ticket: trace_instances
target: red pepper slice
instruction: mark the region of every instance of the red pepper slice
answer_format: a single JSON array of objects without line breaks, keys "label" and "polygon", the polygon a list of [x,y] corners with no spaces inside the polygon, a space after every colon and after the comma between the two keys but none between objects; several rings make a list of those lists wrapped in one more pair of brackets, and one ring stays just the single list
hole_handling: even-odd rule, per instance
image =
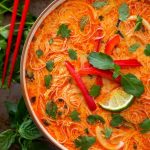
[{"label": "red pepper slice", "polygon": [[96,78],[96,84],[100,86],[101,88],[103,85],[102,77],[98,76]]},{"label": "red pepper slice", "polygon": [[116,45],[117,46],[120,42],[120,36],[117,34],[111,38],[106,44],[105,51],[106,54],[111,55],[112,53],[112,51]]},{"label": "red pepper slice", "polygon": [[96,105],[93,98],[89,95],[88,91],[83,82],[81,78],[79,73],[76,72],[74,67],[70,62],[66,61],[65,64],[65,65],[67,68],[69,72],[75,81],[77,85],[81,91],[85,99],[86,103],[87,104],[89,109],[92,111],[94,111],[96,109]]}]

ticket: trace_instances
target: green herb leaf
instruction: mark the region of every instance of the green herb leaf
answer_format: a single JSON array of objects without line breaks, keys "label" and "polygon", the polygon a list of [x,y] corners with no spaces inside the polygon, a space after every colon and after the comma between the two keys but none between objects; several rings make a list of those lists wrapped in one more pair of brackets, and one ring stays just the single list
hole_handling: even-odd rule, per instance
[{"label": "green herb leaf", "polygon": [[142,128],[141,133],[145,133],[150,131],[150,119],[146,118],[148,119],[145,119],[140,125],[141,130]]},{"label": "green herb leaf", "polygon": [[93,85],[90,90],[90,95],[94,97],[95,97],[99,96],[101,88],[99,85]]},{"label": "green herb leaf", "polygon": [[128,20],[127,19],[129,16],[129,8],[127,4],[125,3],[121,4],[121,6],[119,8],[119,19],[122,21]]},{"label": "green herb leaf", "polygon": [[139,16],[137,16],[137,19],[134,31],[139,31],[141,29],[142,25],[142,21],[143,19]]},{"label": "green herb leaf", "polygon": [[103,53],[93,52],[89,54],[88,59],[90,63],[91,64],[96,68],[104,70],[113,69],[114,68],[114,64],[113,60],[110,56]]},{"label": "green herb leaf", "polygon": [[113,127],[117,127],[121,125],[123,123],[124,119],[120,114],[112,114],[112,119],[110,123],[111,126]]},{"label": "green herb leaf", "polygon": [[87,117],[87,121],[89,124],[93,124],[99,121],[104,124],[105,122],[104,118],[98,115],[90,115]]},{"label": "green herb leaf", "polygon": [[71,112],[70,116],[73,121],[78,121],[76,122],[80,121],[79,115],[81,115],[75,110],[72,112]]},{"label": "green herb leaf", "polygon": [[44,79],[46,88],[50,88],[51,83],[52,79],[52,75],[45,75]]},{"label": "green herb leaf", "polygon": [[96,138],[95,137],[85,136],[79,136],[74,142],[74,143],[76,147],[76,148],[80,148],[80,150],[87,150],[96,142]]},{"label": "green herb leaf", "polygon": [[52,43],[53,45],[54,40],[52,37],[49,41],[50,46]]},{"label": "green herb leaf", "polygon": [[5,29],[1,30],[0,29],[0,34],[3,38],[7,40],[9,32],[9,30]]},{"label": "green herb leaf", "polygon": [[50,62],[49,60],[46,64],[46,69],[50,72],[53,70],[54,66],[54,62],[50,60]]},{"label": "green herb leaf", "polygon": [[71,49],[68,50],[69,57],[73,60],[77,60],[77,54],[75,50]]},{"label": "green herb leaf", "polygon": [[36,51],[36,54],[39,59],[42,55],[43,57],[43,51],[39,49],[39,50]]},{"label": "green herb leaf", "polygon": [[88,24],[89,20],[89,16],[82,16],[81,20],[80,18],[80,24],[79,22],[80,28],[81,29],[79,30],[84,31],[85,26]]},{"label": "green herb leaf", "polygon": [[134,43],[136,44],[132,44],[129,48],[130,53],[131,52],[135,52],[140,46],[140,44],[138,43]]},{"label": "green herb leaf", "polygon": [[50,102],[47,102],[46,107],[46,113],[51,117],[54,119],[56,119],[57,112],[58,108],[56,104],[52,101],[48,101]]},{"label": "green herb leaf", "polygon": [[99,9],[105,6],[106,4],[107,6],[107,2],[105,1],[100,1],[96,0],[96,1],[92,3],[92,5],[95,9]]},{"label": "green herb leaf", "polygon": [[1,133],[0,134],[0,149],[3,150],[8,150],[13,143],[15,142],[16,134],[13,130],[9,129]]},{"label": "green herb leaf", "polygon": [[142,82],[143,81],[140,81],[137,77],[132,74],[125,74],[127,75],[122,75],[121,82],[121,84],[123,88],[125,91],[126,92],[135,96],[136,97],[140,97],[144,92],[144,86]]},{"label": "green herb leaf", "polygon": [[146,56],[150,56],[150,44],[147,44],[145,50],[144,49],[144,53]]},{"label": "green herb leaf", "polygon": [[112,129],[107,127],[106,127],[104,131],[105,137],[107,139],[111,137],[112,133]]},{"label": "green herb leaf", "polygon": [[114,67],[113,78],[117,79],[116,78],[120,75],[120,66],[119,66],[115,64]]},{"label": "green herb leaf", "polygon": [[57,33],[58,37],[59,35],[63,38],[69,38],[70,36],[71,30],[68,29],[68,25],[63,24],[61,25],[60,25],[58,30]]},{"label": "green herb leaf", "polygon": [[2,39],[1,41],[0,39],[0,51],[2,49],[6,49],[7,45],[7,42],[6,41]]}]

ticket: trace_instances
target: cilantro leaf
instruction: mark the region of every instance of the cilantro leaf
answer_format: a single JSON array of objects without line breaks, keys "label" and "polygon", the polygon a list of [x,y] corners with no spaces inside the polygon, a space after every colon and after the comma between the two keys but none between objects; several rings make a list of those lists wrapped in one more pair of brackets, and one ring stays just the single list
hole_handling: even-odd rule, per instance
[{"label": "cilantro leaf", "polygon": [[52,79],[52,75],[45,75],[44,79],[46,88],[50,88],[51,83]]},{"label": "cilantro leaf", "polygon": [[107,139],[111,137],[112,133],[112,129],[107,127],[106,127],[104,131],[105,137]]},{"label": "cilantro leaf", "polygon": [[39,49],[39,50],[36,51],[36,54],[39,59],[43,54],[43,51]]},{"label": "cilantro leaf", "polygon": [[80,24],[79,22],[80,28],[81,29],[79,30],[84,31],[85,26],[86,26],[89,21],[89,17],[87,16],[82,16],[81,20],[80,18]]},{"label": "cilantro leaf", "polygon": [[145,133],[150,131],[150,119],[146,118],[148,119],[145,119],[140,125],[141,130],[142,128],[141,133]]},{"label": "cilantro leaf", "polygon": [[54,40],[52,37],[49,41],[50,46],[52,43],[53,45]]},{"label": "cilantro leaf", "polygon": [[121,6],[119,8],[119,20],[123,21],[127,20],[127,19],[129,16],[129,8],[127,4],[125,3],[121,4]]},{"label": "cilantro leaf", "polygon": [[90,90],[90,95],[94,97],[95,97],[99,96],[101,88],[99,85],[93,85]]},{"label": "cilantro leaf", "polygon": [[74,142],[74,143],[76,147],[76,148],[80,148],[80,150],[87,150],[96,142],[96,138],[95,137],[85,136],[79,136]]},{"label": "cilantro leaf", "polygon": [[47,102],[46,107],[46,113],[51,117],[54,119],[56,119],[57,112],[58,108],[56,104],[52,101],[48,101],[50,102]]},{"label": "cilantro leaf", "polygon": [[111,126],[113,127],[117,127],[121,125],[123,123],[124,119],[120,114],[112,114],[112,119],[110,123]]},{"label": "cilantro leaf", "polygon": [[121,84],[123,88],[125,91],[126,92],[135,96],[136,97],[140,97],[144,92],[144,86],[142,82],[143,81],[140,81],[137,77],[132,74],[128,73],[130,74],[122,75],[121,82]]},{"label": "cilantro leaf", "polygon": [[77,60],[77,54],[75,50],[71,49],[68,50],[69,57],[73,60]]},{"label": "cilantro leaf", "polygon": [[142,21],[143,19],[139,16],[137,16],[137,19],[134,31],[139,31],[141,29],[142,25]]},{"label": "cilantro leaf", "polygon": [[147,44],[145,50],[144,49],[144,53],[146,56],[150,56],[150,44]]},{"label": "cilantro leaf", "polygon": [[76,122],[80,121],[79,115],[81,115],[75,110],[71,112],[70,116],[73,121],[78,121]]},{"label": "cilantro leaf", "polygon": [[120,75],[120,66],[119,66],[115,64],[114,67],[113,78],[117,79],[116,78]]},{"label": "cilantro leaf", "polygon": [[136,44],[132,44],[129,48],[130,53],[131,52],[135,52],[140,46],[140,44],[138,43],[134,43]]},{"label": "cilantro leaf", "polygon": [[104,118],[98,115],[90,115],[87,117],[87,121],[89,124],[93,124],[99,121],[104,124],[105,122]]},{"label": "cilantro leaf", "polygon": [[113,69],[114,68],[114,64],[113,60],[110,56],[100,52],[101,53],[95,52],[93,52],[89,54],[88,59],[91,65],[92,65],[96,68],[104,70]]},{"label": "cilantro leaf", "polygon": [[71,30],[68,29],[68,25],[62,24],[59,26],[59,28],[57,32],[57,36],[59,36],[59,35],[63,38],[69,38],[70,36]]},{"label": "cilantro leaf", "polygon": [[105,6],[106,4],[107,6],[107,2],[105,1],[100,1],[96,0],[96,1],[92,3],[92,5],[95,9],[99,9]]},{"label": "cilantro leaf", "polygon": [[52,71],[54,66],[54,62],[50,60],[50,62],[49,60],[46,64],[46,68],[50,73]]}]

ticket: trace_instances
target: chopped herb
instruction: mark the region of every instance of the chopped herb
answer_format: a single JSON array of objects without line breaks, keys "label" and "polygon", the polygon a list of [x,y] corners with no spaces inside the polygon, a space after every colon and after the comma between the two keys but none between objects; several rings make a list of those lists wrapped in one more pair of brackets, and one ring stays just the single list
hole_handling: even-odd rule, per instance
[{"label": "chopped herb", "polygon": [[74,142],[74,143],[76,147],[76,148],[80,148],[80,150],[87,150],[96,142],[96,138],[95,137],[85,136],[79,136]]},{"label": "chopped herb", "polygon": [[43,51],[39,49],[39,50],[36,51],[36,54],[39,59],[43,54]]},{"label": "chopped herb", "polygon": [[121,82],[121,84],[123,88],[125,91],[126,92],[135,96],[136,97],[140,97],[144,92],[144,86],[141,80],[140,81],[137,77],[132,74],[125,74],[127,75],[122,75]]},{"label": "chopped herb", "polygon": [[88,24],[89,20],[89,16],[82,16],[82,18],[81,18],[79,23],[80,27],[80,30],[83,31],[84,31],[85,26]]},{"label": "chopped herb", "polygon": [[89,131],[87,127],[85,130],[84,130],[86,134],[89,134]]},{"label": "chopped herb", "polygon": [[47,102],[46,107],[46,113],[51,117],[54,119],[56,119],[57,112],[58,108],[56,104],[52,101],[48,101],[50,102]]},{"label": "chopped herb", "polygon": [[136,44],[132,44],[129,48],[130,53],[131,52],[135,52],[140,46],[140,44],[138,43],[134,43]]},{"label": "chopped herb", "polygon": [[45,75],[44,79],[46,88],[50,88],[51,83],[52,79],[52,75]]},{"label": "chopped herb", "polygon": [[72,112],[71,112],[70,116],[73,121],[80,121],[79,115],[81,115],[75,110]]},{"label": "chopped herb", "polygon": [[100,121],[100,122],[104,124],[105,122],[104,118],[98,115],[90,115],[87,117],[87,121],[89,124],[93,124]]},{"label": "chopped herb", "polygon": [[112,119],[110,123],[111,126],[113,127],[117,127],[121,125],[122,125],[122,124],[124,120],[124,118],[119,114],[112,114]]},{"label": "chopped herb", "polygon": [[92,3],[92,5],[95,9],[99,9],[105,6],[106,4],[107,6],[107,2],[105,1],[100,1],[96,0],[96,1]]},{"label": "chopped herb", "polygon": [[49,41],[50,46],[52,44],[53,44],[54,41],[52,37]]},{"label": "chopped herb", "polygon": [[119,66],[115,64],[114,67],[113,78],[117,79],[116,78],[120,75],[120,66]]},{"label": "chopped herb", "polygon": [[57,30],[57,35],[62,37],[63,38],[69,38],[70,36],[71,31],[72,30],[68,29],[68,25],[62,24],[59,26],[58,32]]},{"label": "chopped herb", "polygon": [[30,103],[35,103],[36,99],[36,97],[34,95],[33,97],[31,97],[30,101],[32,102]]},{"label": "chopped herb", "polygon": [[121,6],[119,8],[119,20],[123,21],[127,20],[127,19],[129,16],[129,8],[127,4],[125,3],[121,4]]},{"label": "chopped herb", "polygon": [[111,137],[112,133],[112,129],[107,127],[106,127],[104,131],[105,137],[107,139]]},{"label": "chopped herb", "polygon": [[137,19],[134,31],[139,31],[142,27],[142,21],[143,19],[139,16],[137,16]]},{"label": "chopped herb", "polygon": [[101,15],[98,17],[100,21],[103,21],[104,20],[104,16]]},{"label": "chopped herb", "polygon": [[144,53],[146,56],[150,56],[150,44],[147,44],[145,50],[144,49]]},{"label": "chopped herb", "polygon": [[49,60],[46,64],[46,68],[50,73],[52,71],[54,66],[54,62],[50,60],[50,62]]},{"label": "chopped herb", "polygon": [[77,60],[77,54],[75,50],[71,49],[68,50],[69,57],[73,60]]},{"label": "chopped herb", "polygon": [[2,39],[1,41],[0,39],[0,51],[2,49],[6,49],[7,45],[7,42],[6,41]]},{"label": "chopped herb", "polygon": [[94,97],[95,97],[99,96],[101,88],[99,85],[93,85],[90,90],[90,95]]},{"label": "chopped herb", "polygon": [[145,119],[140,125],[141,130],[142,128],[141,133],[145,133],[150,131],[150,119],[146,118],[148,119]]},{"label": "chopped herb", "polygon": [[124,37],[124,35],[122,34],[120,30],[118,30],[114,33],[116,34],[119,34],[123,39]]}]

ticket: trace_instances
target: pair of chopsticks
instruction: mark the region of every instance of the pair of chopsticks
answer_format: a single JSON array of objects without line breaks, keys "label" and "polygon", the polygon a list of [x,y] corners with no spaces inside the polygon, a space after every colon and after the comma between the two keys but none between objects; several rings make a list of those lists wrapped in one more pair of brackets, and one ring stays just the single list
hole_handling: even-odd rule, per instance
[{"label": "pair of chopsticks", "polygon": [[[28,13],[29,3],[30,5],[30,0],[25,0],[24,6],[21,19],[18,31],[18,33],[17,37],[14,51],[11,63],[10,71],[8,79],[8,87],[10,87],[12,79],[13,73],[15,66],[20,45],[22,36],[25,23],[27,14]],[[8,64],[9,60],[10,52],[13,36],[15,24],[17,16],[17,12],[19,4],[19,0],[14,0],[12,15],[10,28],[8,37],[8,41],[6,50],[4,64],[2,78],[2,85],[4,84],[6,77]]]}]

